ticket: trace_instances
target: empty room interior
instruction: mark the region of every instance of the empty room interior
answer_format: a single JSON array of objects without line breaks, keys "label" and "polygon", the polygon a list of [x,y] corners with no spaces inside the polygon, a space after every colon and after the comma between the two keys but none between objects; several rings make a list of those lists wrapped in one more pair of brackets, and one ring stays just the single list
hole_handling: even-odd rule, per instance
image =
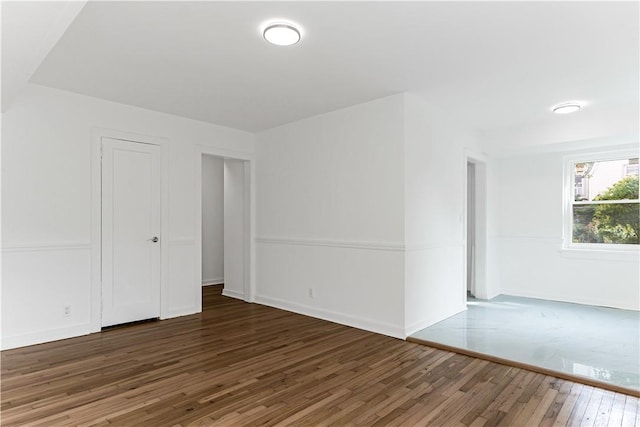
[{"label": "empty room interior", "polygon": [[1,425],[305,425],[640,425],[640,207],[638,189],[640,146],[640,4],[636,1],[515,2],[272,1],[1,1],[2,28],[1,205]]}]

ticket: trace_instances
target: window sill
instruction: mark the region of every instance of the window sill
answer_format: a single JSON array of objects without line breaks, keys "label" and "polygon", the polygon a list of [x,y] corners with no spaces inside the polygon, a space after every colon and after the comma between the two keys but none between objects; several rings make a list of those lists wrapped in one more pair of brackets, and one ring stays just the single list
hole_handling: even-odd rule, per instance
[{"label": "window sill", "polygon": [[636,262],[640,261],[640,252],[638,247],[620,250],[608,249],[580,248],[562,248],[560,251],[563,258],[576,259],[611,261]]}]

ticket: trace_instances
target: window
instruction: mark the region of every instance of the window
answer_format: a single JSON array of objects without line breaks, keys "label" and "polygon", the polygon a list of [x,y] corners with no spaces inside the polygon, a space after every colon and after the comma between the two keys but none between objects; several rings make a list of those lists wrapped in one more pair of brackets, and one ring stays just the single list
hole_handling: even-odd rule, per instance
[{"label": "window", "polygon": [[637,248],[640,242],[639,164],[637,152],[612,152],[568,158],[566,163],[567,199],[565,214],[566,236],[571,238],[565,240],[565,246],[574,248],[621,249]]}]

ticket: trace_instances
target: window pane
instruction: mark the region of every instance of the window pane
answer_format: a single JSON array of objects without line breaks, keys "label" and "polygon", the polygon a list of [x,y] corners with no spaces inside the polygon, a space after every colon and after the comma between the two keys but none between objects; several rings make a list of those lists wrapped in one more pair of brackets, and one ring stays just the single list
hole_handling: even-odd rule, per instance
[{"label": "window pane", "polygon": [[640,212],[640,203],[601,204],[578,205],[573,205],[573,243],[580,243],[634,244],[639,244]]},{"label": "window pane", "polygon": [[580,201],[638,199],[638,175],[639,171],[638,158],[630,158],[626,159],[588,162],[579,162],[574,164],[574,201]]}]

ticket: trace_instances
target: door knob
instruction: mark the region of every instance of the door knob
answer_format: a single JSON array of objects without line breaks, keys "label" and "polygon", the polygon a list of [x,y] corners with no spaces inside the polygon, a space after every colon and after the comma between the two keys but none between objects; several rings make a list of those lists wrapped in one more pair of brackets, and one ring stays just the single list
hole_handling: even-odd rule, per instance
[{"label": "door knob", "polygon": [[155,243],[159,241],[159,238],[156,236],[155,235],[152,239],[148,239],[148,241],[151,241]]}]

